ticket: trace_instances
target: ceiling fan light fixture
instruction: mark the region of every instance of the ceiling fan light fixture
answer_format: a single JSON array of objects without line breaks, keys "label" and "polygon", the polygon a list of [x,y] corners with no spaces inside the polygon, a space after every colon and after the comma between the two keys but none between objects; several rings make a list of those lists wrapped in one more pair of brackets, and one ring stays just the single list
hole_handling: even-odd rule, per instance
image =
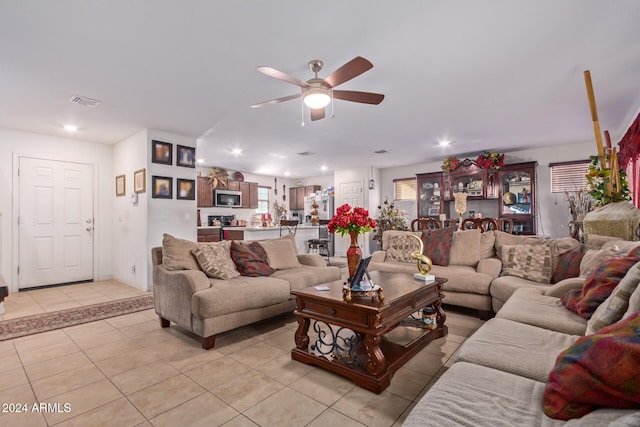
[{"label": "ceiling fan light fixture", "polygon": [[304,103],[310,108],[315,109],[324,108],[330,103],[331,99],[327,90],[319,88],[313,88],[305,92],[304,97]]}]

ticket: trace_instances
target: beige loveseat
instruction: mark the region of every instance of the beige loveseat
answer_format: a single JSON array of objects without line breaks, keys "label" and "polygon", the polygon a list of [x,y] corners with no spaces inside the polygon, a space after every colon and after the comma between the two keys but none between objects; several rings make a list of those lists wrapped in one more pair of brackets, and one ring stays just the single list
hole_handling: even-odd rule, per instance
[{"label": "beige loveseat", "polygon": [[[340,279],[342,275],[337,267],[327,266],[325,260],[317,254],[297,255],[293,235],[267,241],[260,242],[268,257],[269,266],[276,271],[267,276],[251,277],[240,275],[236,271],[229,275],[222,270],[235,268],[228,253],[230,242],[208,243],[198,243],[165,235],[162,247],[152,248],[154,305],[162,327],[168,327],[173,322],[201,337],[204,350],[214,347],[216,334],[295,309],[295,301],[290,291]],[[227,278],[207,277],[201,266],[205,261],[199,263],[192,251],[210,244],[209,249],[216,249],[218,258],[206,265],[208,274]]]},{"label": "beige loveseat", "polygon": [[[471,426],[636,426],[640,425],[640,402],[635,402],[635,409],[617,409],[597,404],[589,409],[596,409],[586,414],[579,413],[586,407],[593,404],[593,391],[602,392],[615,405],[622,407],[621,396],[628,400],[629,395],[619,392],[622,383],[629,385],[637,400],[637,385],[640,378],[639,353],[637,340],[632,331],[623,338],[637,342],[616,347],[616,334],[631,321],[637,325],[640,306],[640,263],[636,263],[624,277],[614,292],[598,308],[589,322],[561,305],[560,298],[568,289],[583,286],[580,280],[566,281],[543,289],[528,287],[517,289],[494,318],[486,322],[460,347],[453,357],[453,363],[417,403],[402,425],[410,427]],[[575,418],[566,421],[565,413],[578,413]]]}]

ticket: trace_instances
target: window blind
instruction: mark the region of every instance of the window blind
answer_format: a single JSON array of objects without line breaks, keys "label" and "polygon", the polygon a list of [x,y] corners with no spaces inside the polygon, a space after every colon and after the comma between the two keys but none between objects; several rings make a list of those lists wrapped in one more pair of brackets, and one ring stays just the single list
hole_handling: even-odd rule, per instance
[{"label": "window blind", "polygon": [[586,187],[587,181],[586,176],[589,164],[589,160],[582,160],[578,161],[553,163],[549,164],[551,171],[551,192],[556,193],[563,193],[566,191],[576,191]]},{"label": "window blind", "polygon": [[394,200],[416,200],[416,178],[404,178],[402,179],[394,179]]}]

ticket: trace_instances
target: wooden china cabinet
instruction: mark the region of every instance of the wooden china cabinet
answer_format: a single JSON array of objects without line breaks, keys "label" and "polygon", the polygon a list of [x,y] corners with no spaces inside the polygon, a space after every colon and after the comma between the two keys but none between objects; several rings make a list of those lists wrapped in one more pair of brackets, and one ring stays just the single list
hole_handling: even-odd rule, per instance
[{"label": "wooden china cabinet", "polygon": [[514,224],[514,234],[524,234],[529,235],[536,234],[537,230],[535,218],[535,183],[537,162],[526,162],[528,163],[511,164],[503,166],[498,172],[498,181],[500,188],[501,199],[499,201],[499,216],[512,219]]},{"label": "wooden china cabinet", "polygon": [[[437,217],[442,213],[448,212],[449,208],[449,201],[448,190],[443,189],[445,180],[442,172],[436,172],[434,173],[429,173],[417,174],[417,183],[418,217]],[[447,196],[445,201],[445,193]]]}]

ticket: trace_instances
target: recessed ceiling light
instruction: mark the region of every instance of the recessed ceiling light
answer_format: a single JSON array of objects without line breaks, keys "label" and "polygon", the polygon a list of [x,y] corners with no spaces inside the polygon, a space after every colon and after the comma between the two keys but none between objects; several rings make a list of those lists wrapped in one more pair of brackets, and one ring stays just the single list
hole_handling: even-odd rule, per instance
[{"label": "recessed ceiling light", "polygon": [[451,142],[450,140],[446,139],[442,139],[438,141],[439,146],[444,147],[449,146]]},{"label": "recessed ceiling light", "polygon": [[328,169],[326,165],[322,165],[321,168],[322,171],[326,171]]},{"label": "recessed ceiling light", "polygon": [[290,176],[290,172],[288,171],[287,171],[283,174],[286,176]]},{"label": "recessed ceiling light", "polygon": [[199,164],[204,164],[205,160],[205,159],[200,158],[195,161]]},{"label": "recessed ceiling light", "polygon": [[242,149],[240,148],[233,148],[232,150],[232,154],[237,155],[243,154],[242,153]]},{"label": "recessed ceiling light", "polygon": [[77,130],[77,126],[69,124],[65,125],[64,124],[64,129],[69,132],[76,132]]}]

